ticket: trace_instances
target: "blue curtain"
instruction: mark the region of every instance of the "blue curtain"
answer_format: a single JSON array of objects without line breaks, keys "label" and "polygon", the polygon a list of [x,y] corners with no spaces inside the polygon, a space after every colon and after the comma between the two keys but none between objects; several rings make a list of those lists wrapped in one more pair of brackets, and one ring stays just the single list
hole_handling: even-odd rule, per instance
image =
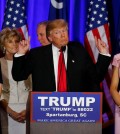
[{"label": "blue curtain", "polygon": [[51,0],[26,0],[26,6],[27,18],[28,24],[29,34],[31,37],[31,48],[38,46],[40,46],[40,44],[37,39],[36,28],[37,30],[37,24],[42,21],[47,20],[48,20],[49,9],[50,1]]},{"label": "blue curtain", "polygon": [[113,17],[111,21],[112,25],[111,24],[112,28],[111,30],[112,44],[112,53],[113,55],[117,53],[120,53],[120,0],[112,0],[112,7],[113,11],[112,9],[113,13],[110,13],[114,16]]},{"label": "blue curtain", "polygon": [[0,0],[0,30],[1,30],[4,17],[4,12],[6,4],[6,0]]},{"label": "blue curtain", "polygon": [[69,24],[69,28],[70,40],[73,40],[81,42],[83,45],[85,32],[86,17],[86,13],[87,9],[86,10],[87,4],[87,0],[70,0],[69,3],[70,1],[69,6],[69,12],[68,10],[69,14],[69,21],[68,19]]}]

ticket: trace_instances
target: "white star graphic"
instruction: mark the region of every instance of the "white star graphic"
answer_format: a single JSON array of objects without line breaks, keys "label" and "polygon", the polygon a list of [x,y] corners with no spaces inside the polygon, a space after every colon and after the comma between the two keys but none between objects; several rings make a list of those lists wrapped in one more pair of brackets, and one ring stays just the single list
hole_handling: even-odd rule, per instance
[{"label": "white star graphic", "polygon": [[94,2],[92,1],[90,1],[90,3],[92,6]]},{"label": "white star graphic", "polygon": [[24,16],[24,13],[21,13],[21,16]]},{"label": "white star graphic", "polygon": [[99,24],[101,24],[101,21],[99,20],[96,22]]},{"label": "white star graphic", "polygon": [[13,23],[12,26],[13,27],[15,27],[17,25]]},{"label": "white star graphic", "polygon": [[104,11],[105,11],[105,8],[102,7],[101,10]]},{"label": "white star graphic", "polygon": [[93,14],[97,14],[97,11],[93,11]]},{"label": "white star graphic", "polygon": [[91,24],[89,24],[90,29],[92,27],[94,26]]},{"label": "white star graphic", "polygon": [[9,23],[7,20],[6,25],[9,25],[10,22]]},{"label": "white star graphic", "polygon": [[12,4],[10,5],[14,4],[14,1],[9,2]]},{"label": "white star graphic", "polygon": [[23,23],[23,20],[19,20],[20,23]]},{"label": "white star graphic", "polygon": [[89,8],[88,10],[90,13],[91,9],[91,8]]},{"label": "white star graphic", "polygon": [[91,20],[94,21],[96,19],[92,17]]},{"label": "white star graphic", "polygon": [[10,6],[9,11],[11,12],[13,10]]},{"label": "white star graphic", "polygon": [[8,14],[8,18],[11,18],[11,16],[12,15]]},{"label": "white star graphic", "polygon": [[20,12],[17,10],[14,12],[17,14]]},{"label": "white star graphic", "polygon": [[17,19],[17,17],[14,17],[13,20],[16,21]]},{"label": "white star graphic", "polygon": [[108,17],[105,17],[106,22],[108,19]]},{"label": "white star graphic", "polygon": [[99,7],[98,3],[97,5],[95,5],[96,8],[100,8]]},{"label": "white star graphic", "polygon": [[24,10],[25,8],[23,5],[22,9]]},{"label": "white star graphic", "polygon": [[18,7],[20,7],[20,4],[18,3],[15,5]]},{"label": "white star graphic", "polygon": [[102,15],[101,13],[99,16],[100,18],[104,16]]},{"label": "white star graphic", "polygon": [[106,1],[104,1],[103,4],[106,5]]}]

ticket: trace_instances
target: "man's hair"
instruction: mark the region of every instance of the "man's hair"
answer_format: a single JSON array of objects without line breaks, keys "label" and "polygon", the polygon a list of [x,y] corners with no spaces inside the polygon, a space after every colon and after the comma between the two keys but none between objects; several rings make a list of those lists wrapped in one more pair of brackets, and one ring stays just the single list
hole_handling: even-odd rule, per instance
[{"label": "man's hair", "polygon": [[49,36],[51,31],[56,28],[61,28],[65,27],[68,28],[68,26],[67,22],[63,19],[56,19],[52,21],[51,21],[47,24],[46,31],[47,38]]},{"label": "man's hair", "polygon": [[46,25],[50,22],[48,21],[43,21],[39,23],[38,22],[37,27],[38,27],[42,25],[48,26]]}]

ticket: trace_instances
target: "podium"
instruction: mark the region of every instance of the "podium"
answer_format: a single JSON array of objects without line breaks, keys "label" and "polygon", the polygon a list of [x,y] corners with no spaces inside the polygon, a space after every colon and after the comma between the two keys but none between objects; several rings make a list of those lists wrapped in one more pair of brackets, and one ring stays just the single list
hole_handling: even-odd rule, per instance
[{"label": "podium", "polygon": [[28,111],[27,112],[27,118],[28,116],[27,123],[27,134],[78,134],[102,134],[102,93],[97,93],[89,92],[91,93],[85,92],[81,93],[75,92],[69,92],[63,93],[55,92],[49,93],[35,92],[31,92],[29,96],[29,99],[27,107]]}]

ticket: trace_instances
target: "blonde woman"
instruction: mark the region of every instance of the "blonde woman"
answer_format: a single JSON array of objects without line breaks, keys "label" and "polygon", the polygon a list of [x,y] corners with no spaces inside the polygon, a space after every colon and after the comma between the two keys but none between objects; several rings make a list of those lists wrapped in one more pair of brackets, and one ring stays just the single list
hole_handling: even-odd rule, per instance
[{"label": "blonde woman", "polygon": [[5,28],[0,33],[0,45],[5,55],[4,57],[0,58],[1,65],[1,69],[3,82],[3,86],[1,96],[1,105],[3,109],[2,108],[1,119],[2,133],[5,134],[25,134],[26,132],[26,125],[25,121],[26,117],[26,103],[28,96],[28,94],[31,88],[31,83],[30,79],[28,79],[25,81],[18,81],[18,82],[13,80],[11,72],[13,61],[13,56],[18,50],[19,45],[21,40],[21,36],[19,32],[15,29]]}]

